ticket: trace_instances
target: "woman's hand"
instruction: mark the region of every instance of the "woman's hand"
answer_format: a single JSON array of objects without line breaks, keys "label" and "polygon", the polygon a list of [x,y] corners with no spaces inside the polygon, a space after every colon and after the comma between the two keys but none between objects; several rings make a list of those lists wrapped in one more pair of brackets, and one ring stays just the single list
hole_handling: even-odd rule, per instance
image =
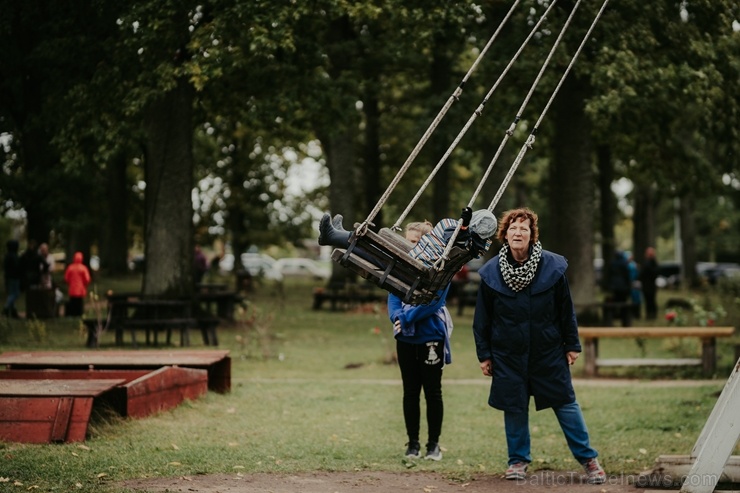
[{"label": "woman's hand", "polygon": [[480,363],[480,367],[484,376],[492,376],[492,362],[490,359],[486,359],[488,360],[485,360]]},{"label": "woman's hand", "polygon": [[569,351],[571,352],[567,352],[566,356],[567,358],[568,364],[572,366],[576,361],[578,358],[580,353],[573,351]]}]

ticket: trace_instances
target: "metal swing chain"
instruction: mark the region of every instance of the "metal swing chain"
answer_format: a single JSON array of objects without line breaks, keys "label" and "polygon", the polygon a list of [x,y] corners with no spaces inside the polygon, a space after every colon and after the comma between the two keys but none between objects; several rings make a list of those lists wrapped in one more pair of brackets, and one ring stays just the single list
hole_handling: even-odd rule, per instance
[{"label": "metal swing chain", "polygon": [[463,91],[463,87],[474,71],[495,40],[521,0],[516,0],[487,43],[482,50],[465,75],[460,83],[447,100],[408,157],[403,165],[364,222],[360,224],[356,231],[356,235],[364,235],[367,230],[368,226],[377,215],[410,166],[448,111],[452,104],[458,100]]},{"label": "metal swing chain", "polygon": [[576,60],[589,38],[593,30],[607,6],[609,0],[604,0],[602,6],[597,14],[578,48],[571,59],[569,64],[563,74],[536,123],[527,140],[520,150],[517,156],[489,206],[489,210],[493,211],[523,158],[527,150],[532,148],[539,126],[569,73],[574,65]]}]

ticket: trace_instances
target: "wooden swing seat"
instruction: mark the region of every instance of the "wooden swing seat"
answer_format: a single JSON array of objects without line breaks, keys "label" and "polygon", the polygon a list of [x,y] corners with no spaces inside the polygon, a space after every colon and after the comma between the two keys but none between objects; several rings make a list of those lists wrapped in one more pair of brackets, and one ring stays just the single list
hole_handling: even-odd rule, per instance
[{"label": "wooden swing seat", "polygon": [[348,249],[334,249],[331,259],[365,279],[397,296],[409,304],[427,304],[435,300],[456,274],[472,257],[467,250],[456,246],[452,248],[449,259],[441,270],[426,265],[408,254],[414,245],[388,228],[383,228],[378,233],[368,230],[362,235],[353,234]]}]

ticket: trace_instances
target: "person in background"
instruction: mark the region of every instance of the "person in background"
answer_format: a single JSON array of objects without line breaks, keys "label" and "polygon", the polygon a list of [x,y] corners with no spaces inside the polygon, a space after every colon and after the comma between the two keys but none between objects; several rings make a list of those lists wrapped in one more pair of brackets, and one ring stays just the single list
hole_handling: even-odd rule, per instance
[{"label": "person in background", "polygon": [[196,244],[194,254],[194,280],[196,285],[201,283],[205,275],[208,270],[208,262],[206,257],[202,251],[201,246]]},{"label": "person in background", "polygon": [[[425,459],[438,461],[442,459],[442,452],[439,445],[444,411],[442,392],[442,374],[444,365],[451,362],[449,339],[453,327],[451,317],[444,305],[449,285],[434,302],[427,305],[412,305],[403,303],[400,298],[392,294],[388,296],[388,311],[396,343],[397,356],[403,384],[403,412],[408,441],[405,456],[409,458],[421,458],[420,427],[421,415],[420,396],[423,389],[426,403],[427,437]],[[405,238],[414,244],[418,244],[419,239],[431,231],[431,223],[411,223],[406,227]]]},{"label": "person in background", "polygon": [[627,260],[630,277],[630,295],[632,314],[631,314],[634,319],[639,319],[641,315],[642,295],[642,288],[640,278],[640,270],[631,252],[625,252],[625,257]]},{"label": "person in background", "polygon": [[[605,282],[605,287],[608,294],[607,302],[614,303],[617,307],[609,307],[610,313],[619,312],[623,327],[631,325],[631,316],[630,307],[627,306],[627,302],[630,298],[631,292],[631,282],[628,262],[622,251],[615,251],[612,258],[607,267]],[[611,315],[607,319],[612,320]]]},{"label": "person in background", "polygon": [[481,281],[474,315],[473,328],[477,356],[482,373],[492,379],[488,401],[489,405],[504,412],[505,432],[509,459],[505,479],[525,480],[528,466],[532,462],[528,414],[530,397],[533,395],[537,411],[552,407],[571,452],[587,473],[587,482],[594,484],[604,484],[606,476],[597,458],[598,453],[590,444],[589,434],[573,388],[570,370],[581,352],[576,316],[566,276],[567,262],[564,257],[542,249],[539,239],[538,216],[527,207],[506,211],[499,224],[498,237],[503,244],[499,254],[485,264],[480,270]]},{"label": "person in background", "polygon": [[655,247],[647,247],[645,253],[645,257],[641,271],[640,276],[642,291],[645,303],[646,319],[653,320],[657,317],[657,306],[656,299],[657,291],[656,280],[658,276],[658,264],[656,258]]},{"label": "person in background", "polygon": [[20,259],[23,272],[23,276],[21,282],[21,288],[23,291],[40,286],[41,281],[41,275],[44,269],[43,260],[39,254],[36,240],[29,238],[26,249],[21,255]]},{"label": "person in background", "polygon": [[7,295],[6,302],[3,309],[2,315],[13,318],[19,318],[15,303],[20,296],[21,288],[21,281],[23,274],[22,266],[18,255],[19,245],[18,240],[8,240],[6,246],[6,253],[4,257],[4,278]]},{"label": "person in background", "polygon": [[49,253],[48,243],[43,243],[39,246],[38,251],[41,262],[40,264],[41,268],[41,273],[40,284],[43,289],[52,289],[53,285],[52,272],[54,271],[55,263],[53,256]]},{"label": "person in background", "polygon": [[65,313],[66,316],[82,316],[84,312],[84,300],[87,295],[87,287],[91,281],[91,276],[88,268],[83,262],[83,254],[80,252],[75,252],[73,258],[73,263],[68,266],[65,271],[64,279],[68,286],[69,301]]}]

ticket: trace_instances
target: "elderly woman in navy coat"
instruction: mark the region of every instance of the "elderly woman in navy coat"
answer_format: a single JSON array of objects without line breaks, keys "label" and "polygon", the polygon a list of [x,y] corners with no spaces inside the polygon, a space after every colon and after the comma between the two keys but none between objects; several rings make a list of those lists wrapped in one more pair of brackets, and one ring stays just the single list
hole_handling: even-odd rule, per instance
[{"label": "elderly woman in navy coat", "polygon": [[575,314],[566,276],[567,262],[564,257],[542,249],[538,239],[538,216],[528,208],[506,211],[499,223],[498,237],[503,243],[500,253],[480,269],[481,282],[475,311],[473,327],[477,354],[483,374],[492,378],[488,405],[503,411],[509,458],[506,479],[525,479],[528,465],[531,461],[528,413],[530,396],[534,397],[536,410],[553,408],[572,454],[585,469],[589,483],[602,484],[606,476],[597,459],[597,451],[590,446],[587,428],[572,385],[569,365],[573,364],[581,351]]}]

